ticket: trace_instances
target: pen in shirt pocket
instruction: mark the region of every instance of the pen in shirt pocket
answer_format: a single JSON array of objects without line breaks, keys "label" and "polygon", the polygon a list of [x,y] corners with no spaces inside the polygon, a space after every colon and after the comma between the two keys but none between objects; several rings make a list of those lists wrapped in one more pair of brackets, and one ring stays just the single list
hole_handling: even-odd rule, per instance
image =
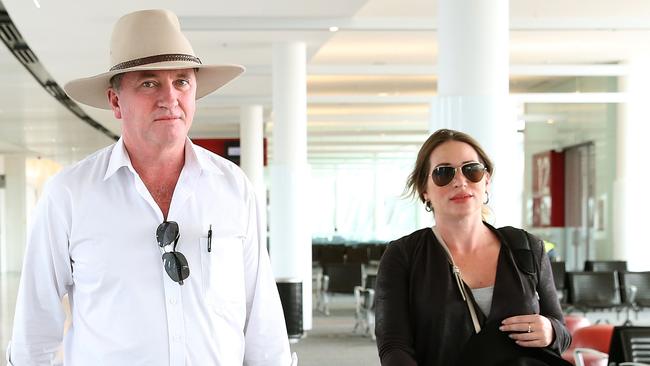
[{"label": "pen in shirt pocket", "polygon": [[208,252],[211,252],[211,243],[212,233],[211,224],[210,224],[208,232],[207,243],[207,248]]}]

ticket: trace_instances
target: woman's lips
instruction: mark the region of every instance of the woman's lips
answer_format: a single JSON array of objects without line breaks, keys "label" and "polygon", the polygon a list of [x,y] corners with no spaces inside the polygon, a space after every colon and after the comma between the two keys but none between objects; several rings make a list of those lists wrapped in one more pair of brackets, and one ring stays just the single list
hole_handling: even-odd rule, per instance
[{"label": "woman's lips", "polygon": [[464,193],[462,194],[458,194],[453,196],[450,200],[453,201],[457,201],[455,202],[466,200],[472,198],[472,195],[470,194]]}]

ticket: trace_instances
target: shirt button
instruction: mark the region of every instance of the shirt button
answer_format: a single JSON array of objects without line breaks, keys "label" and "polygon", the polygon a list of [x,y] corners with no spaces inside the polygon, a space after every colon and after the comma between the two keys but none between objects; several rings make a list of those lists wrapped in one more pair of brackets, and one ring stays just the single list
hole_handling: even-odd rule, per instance
[{"label": "shirt button", "polygon": [[177,302],[175,298],[170,298],[169,301],[170,304],[175,305]]}]

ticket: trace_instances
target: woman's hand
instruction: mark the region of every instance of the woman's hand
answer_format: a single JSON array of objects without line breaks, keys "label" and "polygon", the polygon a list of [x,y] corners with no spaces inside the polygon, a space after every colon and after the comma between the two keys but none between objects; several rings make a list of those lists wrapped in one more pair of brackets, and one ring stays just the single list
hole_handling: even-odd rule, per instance
[{"label": "woman's hand", "polygon": [[536,314],[531,315],[523,315],[511,317],[504,319],[499,329],[505,332],[511,332],[509,337],[516,341],[517,344],[524,347],[545,347],[551,344],[554,338],[554,331],[550,321],[546,317]]}]

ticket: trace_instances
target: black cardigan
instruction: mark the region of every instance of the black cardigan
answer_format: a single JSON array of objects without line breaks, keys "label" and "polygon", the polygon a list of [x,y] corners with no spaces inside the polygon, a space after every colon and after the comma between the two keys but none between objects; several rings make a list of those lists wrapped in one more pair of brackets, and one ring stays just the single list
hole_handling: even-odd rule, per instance
[{"label": "black cardigan", "polygon": [[[377,279],[375,307],[377,343],[382,366],[450,366],[455,364],[465,344],[474,332],[469,311],[459,292],[443,249],[430,228],[425,228],[390,243],[380,262]],[[530,241],[531,250],[535,251],[534,257],[540,260],[539,267],[538,301],[533,282],[528,275],[519,271],[511,251],[501,234],[486,222],[486,226],[501,240],[491,309],[487,319],[481,313],[482,323],[489,321],[499,321],[511,316],[538,313],[548,318],[554,330],[554,341],[547,348],[559,353],[568,348],[571,338],[566,328],[554,285],[550,263],[540,240]]]}]

